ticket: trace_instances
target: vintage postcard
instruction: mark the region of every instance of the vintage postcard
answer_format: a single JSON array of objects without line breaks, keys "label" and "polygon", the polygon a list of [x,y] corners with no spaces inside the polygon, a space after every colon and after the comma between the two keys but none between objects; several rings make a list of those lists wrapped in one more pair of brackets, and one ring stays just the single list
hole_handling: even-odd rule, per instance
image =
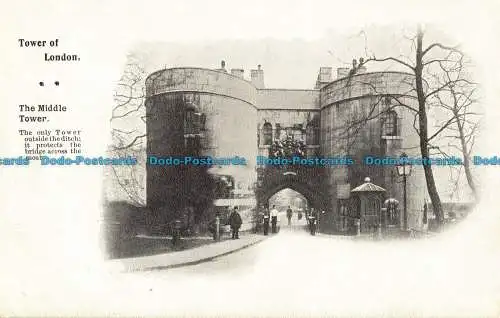
[{"label": "vintage postcard", "polygon": [[499,112],[500,52],[498,12],[500,7],[495,1],[383,1],[183,1],[25,1],[5,3],[2,11],[0,93],[2,108],[0,166],[3,203],[0,219],[0,316],[5,317],[47,316],[90,317],[498,317],[500,313],[500,220],[496,203],[500,171]]}]

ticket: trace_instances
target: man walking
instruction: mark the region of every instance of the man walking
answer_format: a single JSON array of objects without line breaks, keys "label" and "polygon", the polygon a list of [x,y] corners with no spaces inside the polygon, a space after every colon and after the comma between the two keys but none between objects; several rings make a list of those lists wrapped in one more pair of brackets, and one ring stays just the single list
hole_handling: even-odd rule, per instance
[{"label": "man walking", "polygon": [[240,226],[241,228],[242,220],[240,215],[238,212],[238,207],[234,207],[234,208],[229,218],[229,222],[232,232],[232,239],[239,239],[239,233],[238,233]]},{"label": "man walking", "polygon": [[270,210],[271,217],[272,229],[272,233],[277,233],[277,223],[278,213],[279,213],[274,204],[271,211]]},{"label": "man walking", "polygon": [[291,206],[288,206],[288,208],[286,212],[287,213],[288,225],[289,226],[291,226],[291,220],[293,213],[292,208],[291,210]]}]

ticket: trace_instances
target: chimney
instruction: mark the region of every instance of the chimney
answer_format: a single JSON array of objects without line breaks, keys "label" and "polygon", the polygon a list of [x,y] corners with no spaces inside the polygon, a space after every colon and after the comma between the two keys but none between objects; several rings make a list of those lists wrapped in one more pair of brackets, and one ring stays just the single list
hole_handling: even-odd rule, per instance
[{"label": "chimney", "polygon": [[231,74],[238,77],[243,79],[244,77],[244,69],[231,69]]},{"label": "chimney", "polygon": [[331,82],[332,80],[331,75],[332,77],[332,68],[330,67],[320,67],[315,88],[318,89]]},{"label": "chimney", "polygon": [[350,69],[351,68],[342,67],[344,68],[337,68],[337,79],[344,78],[342,77],[347,77],[349,73]]},{"label": "chimney", "polygon": [[260,64],[259,64],[257,70],[251,70],[251,81],[253,85],[257,88],[261,89],[264,88],[264,74]]}]

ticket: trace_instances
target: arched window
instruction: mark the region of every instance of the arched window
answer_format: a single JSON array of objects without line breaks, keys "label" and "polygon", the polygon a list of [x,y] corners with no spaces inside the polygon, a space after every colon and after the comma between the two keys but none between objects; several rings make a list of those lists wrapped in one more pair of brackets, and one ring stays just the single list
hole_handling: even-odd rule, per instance
[{"label": "arched window", "polygon": [[398,119],[397,114],[395,111],[391,110],[386,112],[385,112],[382,117],[382,135],[385,136],[397,136],[398,134]]},{"label": "arched window", "polygon": [[271,145],[272,143],[273,138],[272,133],[273,135],[272,127],[271,123],[266,122],[263,126],[262,131],[262,136],[263,136],[262,140],[262,144],[265,145]]}]

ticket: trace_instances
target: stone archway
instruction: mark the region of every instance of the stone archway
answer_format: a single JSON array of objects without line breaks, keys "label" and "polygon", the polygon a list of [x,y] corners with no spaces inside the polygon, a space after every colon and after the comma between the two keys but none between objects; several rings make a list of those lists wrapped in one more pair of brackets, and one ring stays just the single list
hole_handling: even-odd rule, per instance
[{"label": "stone archway", "polygon": [[323,191],[324,188],[322,184],[323,177],[321,177],[322,171],[317,168],[301,169],[287,169],[283,167],[271,167],[259,172],[261,183],[257,189],[256,194],[258,204],[262,205],[266,204],[271,196],[280,191],[287,188],[291,189],[301,194],[307,199],[310,206],[316,209],[323,210],[327,210],[329,201]]},{"label": "stone archway", "polygon": [[287,189],[287,188],[295,191],[301,194],[305,197],[308,202],[309,206],[318,209],[324,209],[324,203],[319,193],[316,192],[312,189],[306,184],[297,182],[289,182],[283,183],[269,188],[265,192],[261,198],[261,203],[267,203],[271,197],[282,190]]}]

